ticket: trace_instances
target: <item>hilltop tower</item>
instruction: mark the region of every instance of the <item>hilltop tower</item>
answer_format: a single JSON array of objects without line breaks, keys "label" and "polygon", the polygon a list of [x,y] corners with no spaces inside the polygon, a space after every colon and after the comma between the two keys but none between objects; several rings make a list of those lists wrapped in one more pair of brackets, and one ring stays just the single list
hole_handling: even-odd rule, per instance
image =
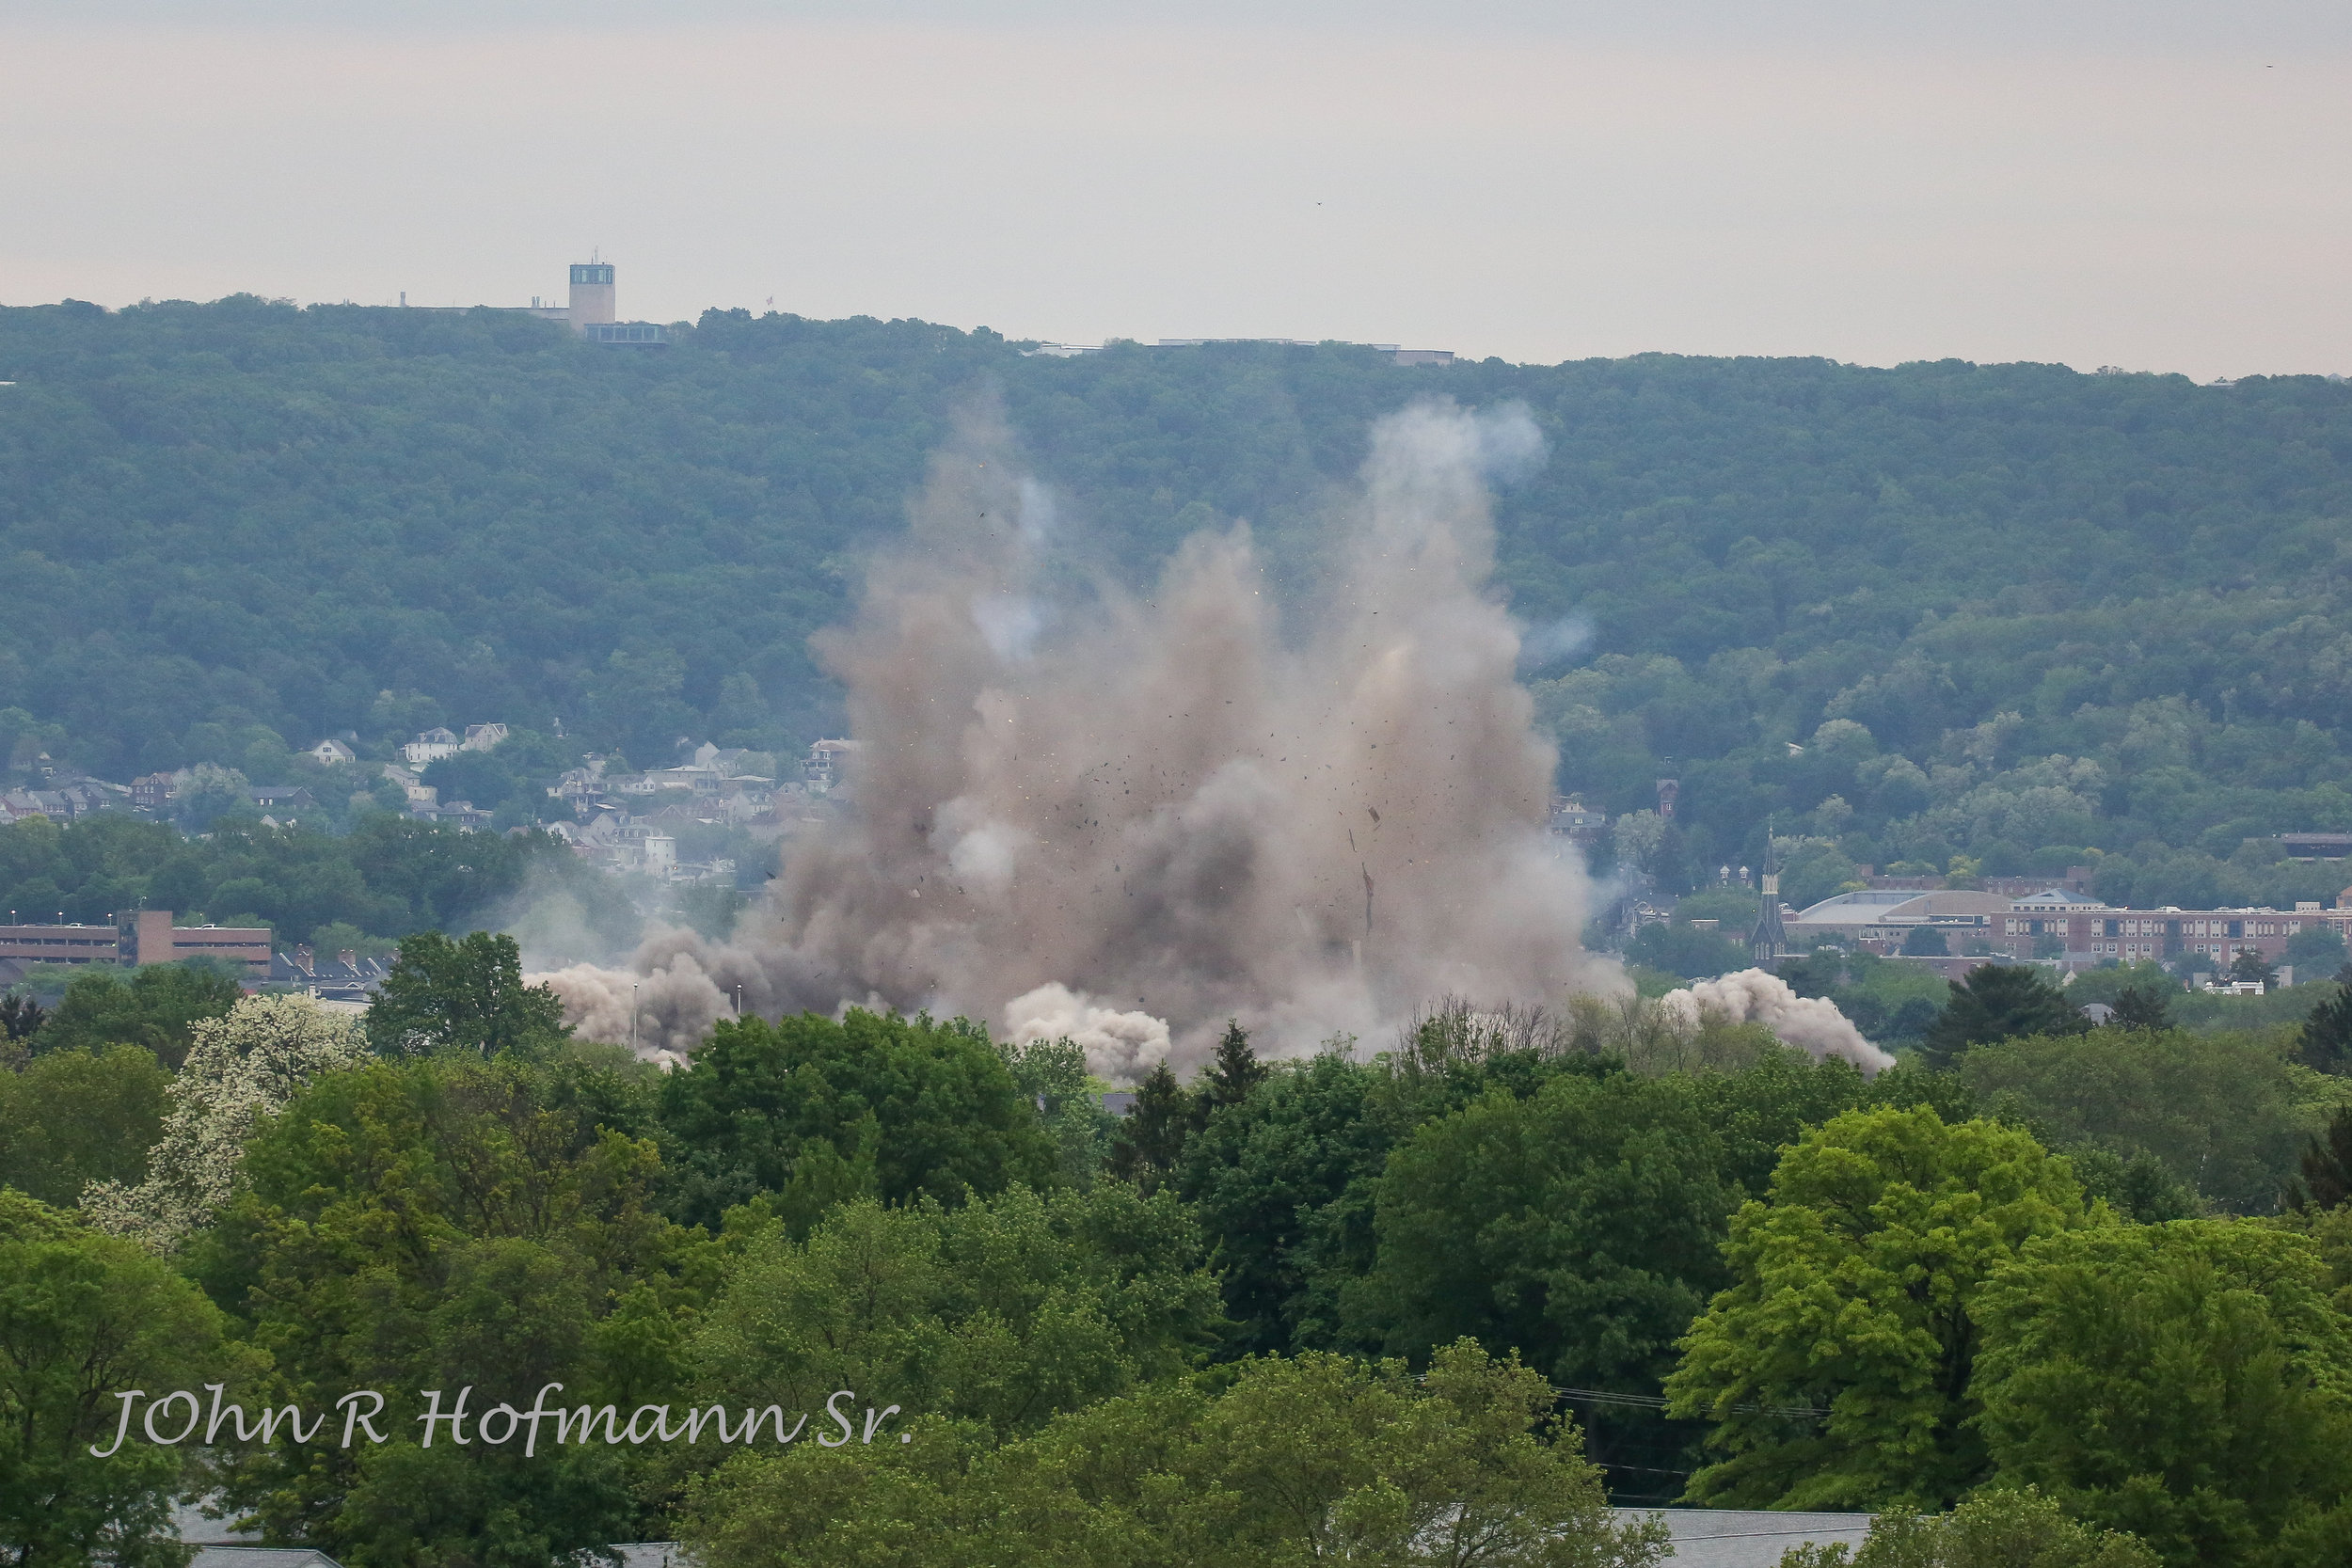
[{"label": "hilltop tower", "polygon": [[592,261],[588,263],[575,263],[570,266],[568,323],[576,333],[585,334],[592,325],[613,324],[617,319],[616,295],[613,265]]}]

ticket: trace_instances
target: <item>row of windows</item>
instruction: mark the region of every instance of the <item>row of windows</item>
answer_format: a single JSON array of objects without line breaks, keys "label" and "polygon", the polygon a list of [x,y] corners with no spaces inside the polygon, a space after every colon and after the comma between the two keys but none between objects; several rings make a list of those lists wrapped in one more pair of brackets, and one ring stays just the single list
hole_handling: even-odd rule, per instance
[{"label": "row of windows", "polygon": [[2257,920],[2128,918],[2081,921],[2010,918],[2004,922],[2004,935],[2074,934],[2079,927],[2085,934],[2111,937],[2122,936],[2216,937],[2237,938],[2288,936],[2302,931],[2304,920]]},{"label": "row of windows", "polygon": [[[2092,942],[2088,949],[2094,957],[2110,957],[2124,960],[2161,958],[2160,944],[2152,942]],[[2203,942],[2185,943],[2185,951],[2219,959],[2226,959],[2235,956],[2236,949],[2227,942]]]}]

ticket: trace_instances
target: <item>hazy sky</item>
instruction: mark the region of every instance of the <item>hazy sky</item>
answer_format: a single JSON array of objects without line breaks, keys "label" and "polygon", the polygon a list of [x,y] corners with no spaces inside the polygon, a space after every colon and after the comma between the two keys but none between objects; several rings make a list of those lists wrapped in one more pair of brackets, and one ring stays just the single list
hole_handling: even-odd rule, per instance
[{"label": "hazy sky", "polygon": [[2051,360],[2217,374],[2352,371],[2352,5],[2340,0],[2085,4],[1572,3],[1025,0],[961,5],[280,0],[0,0],[0,304],[222,295],[510,305],[564,293],[564,263],[599,252],[616,264],[624,317],[676,320],[713,305],[924,319],[1069,341],[1183,336],[1339,337],[1533,360],[1645,352]]}]

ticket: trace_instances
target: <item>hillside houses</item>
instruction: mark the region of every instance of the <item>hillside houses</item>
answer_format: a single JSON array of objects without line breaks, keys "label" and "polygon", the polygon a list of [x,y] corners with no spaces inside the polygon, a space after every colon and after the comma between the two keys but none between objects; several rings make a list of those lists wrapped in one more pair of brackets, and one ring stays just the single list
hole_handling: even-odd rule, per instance
[{"label": "hillside houses", "polygon": [[126,786],[84,777],[53,781],[40,787],[8,791],[0,796],[0,825],[37,815],[59,821],[72,821],[103,810],[121,809],[131,804],[131,792]]},{"label": "hillside houses", "polygon": [[624,820],[660,820],[757,827],[772,825],[778,806],[806,793],[789,786],[780,791],[773,777],[748,769],[768,761],[765,755],[739,749],[725,750],[707,743],[693,753],[693,760],[675,767],[625,774],[612,773],[603,758],[592,755],[546,788],[548,798],[563,801],[583,823],[604,814]]}]

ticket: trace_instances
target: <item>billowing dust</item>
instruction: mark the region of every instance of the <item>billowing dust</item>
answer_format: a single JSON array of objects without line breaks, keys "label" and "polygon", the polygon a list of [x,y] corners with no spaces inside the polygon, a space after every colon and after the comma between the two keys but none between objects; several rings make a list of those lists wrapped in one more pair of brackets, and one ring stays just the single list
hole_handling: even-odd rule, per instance
[{"label": "billowing dust", "polygon": [[688,1052],[735,1003],[765,1015],[867,1003],[971,1016],[1013,1037],[1070,1035],[1104,1075],[1130,1081],[1164,1055],[1189,1066],[1236,1017],[1268,1054],[1302,1053],[1337,1033],[1375,1040],[1431,996],[1553,1005],[1574,991],[1625,988],[1615,965],[1579,949],[1588,891],[1579,855],[1545,830],[1555,758],[1514,674],[1520,636],[1487,587],[1493,546],[1487,476],[1539,457],[1541,441],[1523,412],[1474,415],[1424,404],[1378,422],[1320,598],[1284,622],[1246,527],[1187,539],[1146,594],[1102,587],[1079,603],[1049,590],[1055,543],[1046,495],[1020,473],[1002,431],[977,419],[935,461],[904,546],[873,564],[854,624],[819,641],[821,656],[845,687],[855,752],[845,767],[846,812],[792,838],[768,897],[723,944],[675,930],[650,940],[622,971],[579,966],[548,974],[585,1036],[637,1039],[641,1051]]}]

